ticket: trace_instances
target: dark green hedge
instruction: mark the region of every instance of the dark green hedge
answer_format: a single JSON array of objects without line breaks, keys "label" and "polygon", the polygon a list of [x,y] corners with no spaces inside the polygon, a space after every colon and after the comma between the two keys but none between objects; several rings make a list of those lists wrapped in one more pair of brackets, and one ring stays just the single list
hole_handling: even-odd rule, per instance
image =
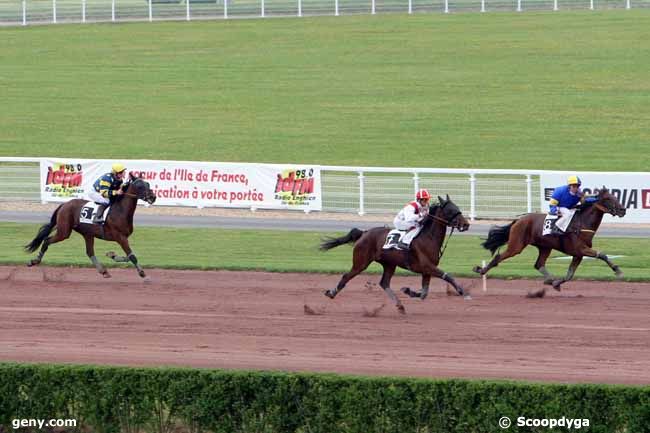
[{"label": "dark green hedge", "polygon": [[[499,432],[498,420],[504,415],[514,420],[509,432],[552,431],[569,431],[646,433],[650,431],[650,387],[546,384],[496,381],[440,380],[400,378],[340,376],[336,375],[165,368],[132,368],[85,366],[0,364],[0,423],[6,431],[11,431],[11,420],[25,418],[75,418],[85,431],[102,433],[121,432],[186,432],[297,433],[444,433]],[[590,428],[578,430],[516,427],[516,419],[520,416],[531,418],[589,418]]]}]

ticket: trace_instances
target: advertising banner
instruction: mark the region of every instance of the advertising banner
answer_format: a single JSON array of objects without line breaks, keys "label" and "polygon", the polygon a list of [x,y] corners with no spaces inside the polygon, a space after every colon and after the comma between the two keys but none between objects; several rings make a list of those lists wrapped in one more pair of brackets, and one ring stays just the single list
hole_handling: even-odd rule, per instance
[{"label": "advertising banner", "polygon": [[[157,197],[156,205],[171,206],[251,208],[264,209],[291,209],[317,211],[322,209],[320,166],[310,165],[225,163],[173,161],[120,161],[126,166],[128,174],[140,176],[146,180]],[[112,161],[104,161],[73,159],[43,159],[41,163],[41,191],[42,201],[62,202],[74,198],[85,198],[87,192],[93,188],[93,182],[103,174],[110,172]]]},{"label": "advertising banner", "polygon": [[[587,194],[597,194],[598,190],[605,186],[617,197],[619,201],[626,209],[626,217],[620,218],[606,214],[603,219],[603,223],[650,223],[650,175],[643,173],[625,173],[607,174],[592,172],[576,173],[581,180],[582,184],[581,189]],[[540,175],[541,207],[543,212],[548,211],[550,198],[555,187],[566,184],[569,175],[574,173],[556,173],[548,172]]]}]

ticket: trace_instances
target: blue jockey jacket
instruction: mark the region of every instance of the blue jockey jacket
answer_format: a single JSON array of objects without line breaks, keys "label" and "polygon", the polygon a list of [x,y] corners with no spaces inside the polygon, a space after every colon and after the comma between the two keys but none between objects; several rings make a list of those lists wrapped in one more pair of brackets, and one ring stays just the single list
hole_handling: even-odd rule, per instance
[{"label": "blue jockey jacket", "polygon": [[123,181],[116,178],[112,172],[104,175],[97,179],[93,185],[94,188],[101,196],[110,200],[116,196],[115,192],[122,186]]},{"label": "blue jockey jacket", "polygon": [[549,203],[550,207],[550,213],[554,215],[557,214],[558,207],[563,207],[569,209],[574,207],[583,201],[590,202],[596,201],[596,197],[585,197],[583,192],[579,189],[575,195],[571,195],[569,185],[565,185],[555,188]]}]

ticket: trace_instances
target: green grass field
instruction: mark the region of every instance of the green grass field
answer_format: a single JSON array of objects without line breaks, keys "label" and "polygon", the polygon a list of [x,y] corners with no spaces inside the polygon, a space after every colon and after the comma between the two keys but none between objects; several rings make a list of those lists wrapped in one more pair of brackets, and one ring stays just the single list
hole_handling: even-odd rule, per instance
[{"label": "green grass field", "polygon": [[[342,273],[350,269],[352,248],[346,245],[326,252],[318,251],[321,236],[337,235],[341,233],[313,233],[277,231],[190,229],[138,228],[131,238],[131,245],[144,267],[212,269],[255,270],[290,272],[311,272]],[[613,260],[620,265],[628,280],[648,280],[647,265],[650,261],[650,239],[627,239],[598,238],[595,247],[611,255],[625,255]],[[476,276],[471,271],[472,266],[489,259],[489,252],[480,247],[480,239],[476,236],[453,236],[441,263],[441,268],[458,276]],[[23,252],[21,247],[34,237],[38,229],[38,225],[26,224],[0,223],[0,231],[12,235],[0,237],[0,264],[25,264],[32,255]],[[43,265],[67,265],[92,266],[85,254],[85,249],[82,237],[74,233],[69,240],[50,247],[44,260]],[[532,267],[536,257],[536,249],[530,248],[523,253],[493,270],[490,275],[495,277],[512,278],[518,277],[531,278],[541,277]],[[614,275],[604,263],[588,259],[582,263],[575,277],[586,279],[611,279]],[[555,252],[548,261],[548,269],[556,275],[564,275],[570,261],[556,258],[562,256]],[[106,265],[121,266],[111,262],[103,255],[110,250],[120,251],[117,244],[97,240],[96,245],[96,254]],[[381,273],[381,266],[374,264],[368,269],[372,273]],[[333,284],[339,280],[333,276]]]},{"label": "green grass field", "polygon": [[294,162],[353,165],[645,171],[649,167],[650,117],[650,10],[596,12],[384,15],[196,22],[39,26],[23,28],[0,28],[1,54],[0,155],[168,159],[265,162]]}]

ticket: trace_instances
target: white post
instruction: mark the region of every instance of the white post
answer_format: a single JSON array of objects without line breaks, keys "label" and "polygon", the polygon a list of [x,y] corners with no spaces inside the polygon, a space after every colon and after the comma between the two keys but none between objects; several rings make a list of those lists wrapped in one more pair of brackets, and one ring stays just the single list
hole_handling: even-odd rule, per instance
[{"label": "white post", "polygon": [[265,1],[263,0],[261,0],[261,17],[265,17]]},{"label": "white post", "polygon": [[376,4],[375,0],[371,0],[371,14],[373,14],[373,16],[376,12]]},{"label": "white post", "polygon": [[412,0],[409,0],[408,3],[408,13],[411,14],[412,14]]},{"label": "white post", "polygon": [[86,0],[82,0],[82,23],[85,23],[86,21]]},{"label": "white post", "polygon": [[553,9],[554,11],[558,11],[558,0],[554,0],[554,4]]},{"label": "white post", "polygon": [[[487,291],[487,287],[486,274],[483,274],[482,277],[482,286],[483,292],[485,292]],[[485,268],[486,266],[486,262],[484,259],[482,262],[482,268]]]},{"label": "white post", "polygon": [[302,17],[302,0],[298,0],[298,16],[301,17]]},{"label": "white post", "polygon": [[364,188],[364,176],[362,171],[359,171],[358,180],[359,178],[359,210],[358,214],[361,216],[365,214],[364,199],[365,201]]},{"label": "white post", "polygon": [[520,12],[522,11],[521,4],[521,0],[517,0],[517,11]]},{"label": "white post", "polygon": [[190,21],[191,20],[190,7],[190,0],[186,0],[186,21]]},{"label": "white post", "polygon": [[486,12],[485,7],[485,0],[481,0],[481,12]]},{"label": "white post", "polygon": [[444,7],[445,7],[444,12],[445,13],[449,13],[449,5],[448,0],[445,0]]},{"label": "white post", "polygon": [[227,19],[228,17],[228,0],[224,0],[224,19]]},{"label": "white post", "polygon": [[148,18],[149,22],[152,22],[152,0],[148,0],[148,10],[149,16]]},{"label": "white post", "polygon": [[630,0],[626,0],[626,9],[630,9],[631,8],[631,4]]},{"label": "white post", "polygon": [[52,22],[55,23],[57,22],[56,3],[56,0],[52,0],[53,10],[53,17]]},{"label": "white post", "polygon": [[115,22],[115,0],[112,0],[111,5],[111,18],[112,22]]},{"label": "white post", "polygon": [[470,212],[469,216],[471,221],[474,221],[476,216],[476,179],[474,173],[470,173]]},{"label": "white post", "polygon": [[27,22],[26,15],[26,0],[23,0],[22,3],[22,25],[25,26],[26,26]]},{"label": "white post", "polygon": [[419,177],[417,172],[413,174],[414,190],[414,194],[417,194],[417,191],[420,189],[419,184]]},{"label": "white post", "polygon": [[335,16],[339,16],[339,1],[337,0],[335,0]]},{"label": "white post", "polygon": [[527,201],[527,213],[531,213],[532,211],[532,180],[531,175],[526,175],[526,181]]}]

